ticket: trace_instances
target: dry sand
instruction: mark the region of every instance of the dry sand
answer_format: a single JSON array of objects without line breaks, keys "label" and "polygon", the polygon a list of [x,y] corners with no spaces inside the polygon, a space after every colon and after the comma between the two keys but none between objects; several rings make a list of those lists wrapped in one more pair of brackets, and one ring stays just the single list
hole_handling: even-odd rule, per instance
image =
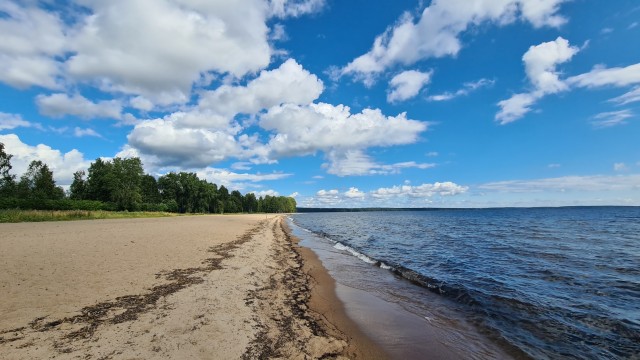
[{"label": "dry sand", "polygon": [[3,359],[139,359],[162,358],[178,359],[331,358],[385,358],[384,354],[346,317],[336,296],[332,281],[313,253],[298,248],[286,232],[281,216],[249,215],[164,218],[9,224],[0,224],[0,351]]}]

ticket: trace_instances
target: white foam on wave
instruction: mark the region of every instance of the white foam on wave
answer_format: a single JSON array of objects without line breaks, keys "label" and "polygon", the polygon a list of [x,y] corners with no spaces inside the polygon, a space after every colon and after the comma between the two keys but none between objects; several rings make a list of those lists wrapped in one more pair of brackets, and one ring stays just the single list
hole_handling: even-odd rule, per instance
[{"label": "white foam on wave", "polygon": [[334,248],[335,248],[342,251],[346,251],[350,253],[354,256],[367,263],[371,264],[375,264],[377,262],[376,261],[361,253],[350,247],[345,245],[338,242],[336,242],[334,246]]}]

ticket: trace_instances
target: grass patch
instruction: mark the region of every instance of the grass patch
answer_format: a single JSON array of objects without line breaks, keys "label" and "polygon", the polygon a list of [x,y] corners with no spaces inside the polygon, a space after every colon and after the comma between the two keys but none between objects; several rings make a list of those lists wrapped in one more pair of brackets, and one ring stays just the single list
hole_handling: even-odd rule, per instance
[{"label": "grass patch", "polygon": [[77,220],[100,219],[142,218],[164,217],[177,216],[178,214],[163,212],[125,212],[107,211],[99,210],[95,211],[87,210],[30,210],[8,209],[6,210],[0,210],[0,223],[36,222],[49,221],[66,221]]}]

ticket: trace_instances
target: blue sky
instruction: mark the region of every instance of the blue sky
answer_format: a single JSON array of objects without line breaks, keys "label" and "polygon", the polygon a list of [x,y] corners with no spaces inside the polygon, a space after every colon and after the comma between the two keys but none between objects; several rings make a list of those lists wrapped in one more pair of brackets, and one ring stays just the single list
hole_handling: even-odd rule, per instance
[{"label": "blue sky", "polygon": [[330,207],[388,206],[401,207],[468,207],[588,205],[640,205],[640,5],[637,1],[537,0],[459,0],[439,1],[223,0],[204,2],[190,0],[118,1],[97,0],[59,1],[0,1],[0,141],[13,156],[14,173],[19,176],[34,158],[49,163],[59,184],[68,187],[75,171],[85,169],[96,158],[140,156],[148,173],[158,176],[171,171],[191,171],[208,180],[246,193],[294,195],[301,206]]}]

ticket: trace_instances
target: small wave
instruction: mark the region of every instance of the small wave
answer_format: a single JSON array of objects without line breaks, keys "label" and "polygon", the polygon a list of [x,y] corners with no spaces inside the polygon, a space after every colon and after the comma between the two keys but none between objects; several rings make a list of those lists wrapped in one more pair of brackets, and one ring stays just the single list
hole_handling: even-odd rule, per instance
[{"label": "small wave", "polygon": [[375,264],[378,262],[377,261],[361,253],[350,247],[338,242],[336,242],[334,246],[334,248],[335,248],[342,251],[346,251],[350,253],[354,256],[367,263],[371,264]]}]

